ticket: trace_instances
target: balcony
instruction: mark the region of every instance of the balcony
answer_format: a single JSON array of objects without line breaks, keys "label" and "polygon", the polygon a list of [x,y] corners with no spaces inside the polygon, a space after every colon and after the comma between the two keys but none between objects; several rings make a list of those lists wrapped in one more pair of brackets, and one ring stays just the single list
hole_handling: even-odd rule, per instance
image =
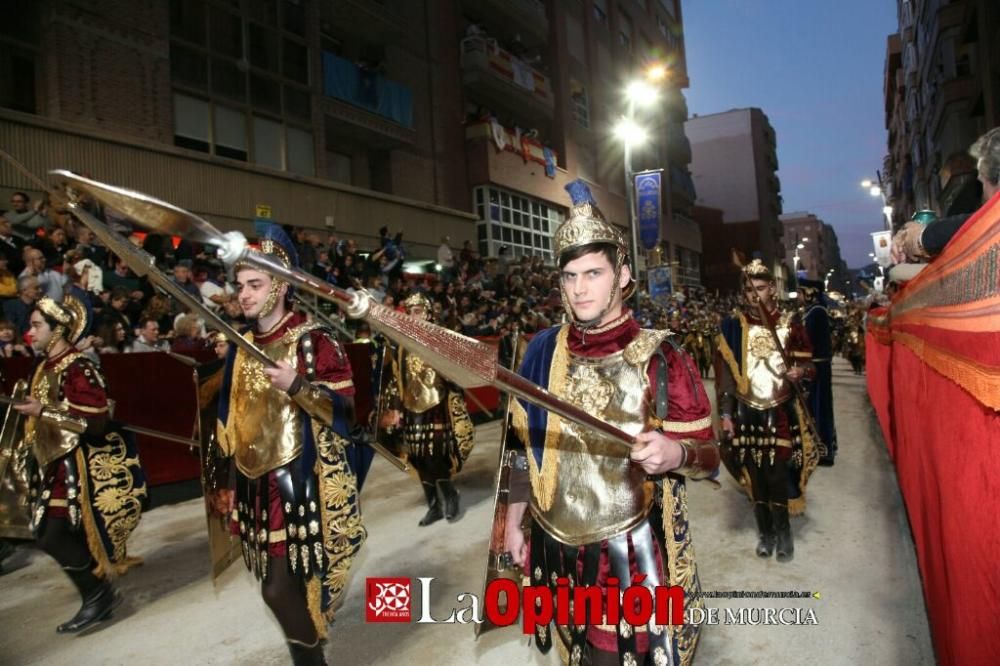
[{"label": "balcony", "polygon": [[476,23],[488,25],[490,30],[498,34],[511,37],[518,36],[526,47],[540,49],[548,42],[548,22],[544,3],[540,0],[462,0],[461,4],[465,15]]},{"label": "balcony", "polygon": [[481,184],[492,183],[550,201],[561,201],[565,194],[561,189],[570,180],[565,170],[558,167],[558,153],[546,147],[537,139],[523,135],[519,137],[515,130],[503,127],[498,123],[484,120],[467,125],[465,132],[467,176],[470,184]]},{"label": "balcony", "polygon": [[498,46],[494,40],[479,36],[464,38],[461,44],[461,66],[463,73],[463,83],[479,103],[491,108],[508,110],[518,117],[523,117],[537,124],[547,124],[554,116],[554,98],[549,78]]},{"label": "balcony", "polygon": [[359,35],[379,43],[387,43],[405,34],[406,26],[402,16],[393,8],[393,2],[386,0],[326,0],[321,3],[321,21],[328,23],[333,27],[346,34]]},{"label": "balcony", "polygon": [[320,109],[330,125],[330,120],[347,122],[361,131],[362,137],[377,146],[390,147],[401,144],[409,145],[414,143],[412,92],[408,88],[377,73],[368,71],[339,56],[323,52],[323,96],[320,100]]}]

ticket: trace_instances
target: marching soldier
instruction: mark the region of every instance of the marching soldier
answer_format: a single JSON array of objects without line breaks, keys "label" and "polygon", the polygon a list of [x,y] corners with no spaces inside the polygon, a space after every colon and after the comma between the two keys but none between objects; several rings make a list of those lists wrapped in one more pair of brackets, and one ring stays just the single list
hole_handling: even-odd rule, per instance
[{"label": "marching soldier", "polygon": [[[687,608],[703,606],[686,505],[685,478],[704,478],[714,473],[720,460],[711,427],[710,405],[693,359],[668,339],[670,331],[642,329],[624,303],[634,286],[623,235],[603,217],[582,180],[568,185],[574,204],[567,221],[555,232],[554,243],[561,274],[561,294],[569,323],[539,332],[528,345],[519,373],[559,397],[637,437],[630,455],[614,442],[519,399],[512,400],[513,435],[524,445],[527,460],[511,465],[511,486],[505,533],[506,548],[517,565],[526,565],[533,585],[548,585],[554,592],[558,578],[568,576],[569,585],[609,587],[609,578],[632,581],[634,576],[646,576],[644,585],[682,585]],[[690,664],[700,631],[697,624],[632,626],[625,622],[608,627],[607,617],[602,625],[537,627],[535,644],[544,652],[558,641],[574,666],[588,657],[593,664],[621,663]],[[520,524],[529,508],[532,520],[530,554]]]},{"label": "marching soldier", "polygon": [[[723,462],[753,502],[759,537],[756,553],[761,557],[770,557],[776,549],[778,562],[792,560],[794,547],[788,515],[802,513],[805,508],[805,485],[817,464],[818,452],[803,423],[805,418],[789,384],[814,375],[810,343],[803,327],[790,314],[780,314],[775,298],[776,286],[770,271],[758,258],[743,268],[745,308],[723,320],[718,338],[715,365],[717,400],[723,432],[729,437],[723,446]],[[793,365],[787,368],[775,340],[776,335]],[[762,320],[758,302],[762,305],[768,319]]]},{"label": "marching soldier", "polygon": [[126,555],[126,540],[139,522],[146,493],[145,481],[133,442],[112,426],[104,376],[96,365],[73,346],[87,328],[87,311],[76,299],[69,297],[61,304],[47,298],[40,299],[30,317],[32,347],[45,357],[34,371],[28,398],[13,407],[26,417],[25,440],[31,446],[36,467],[32,492],[34,533],[39,547],[58,562],[81,594],[82,607],[74,617],[56,628],[59,633],[79,632],[109,618],[121,599],[110,581],[139,561]]},{"label": "marching soldier", "polygon": [[[290,310],[291,286],[247,265],[236,264],[239,305],[251,326],[244,335],[278,365],[269,369],[235,345],[229,350],[221,386],[217,428],[219,449],[231,465],[214,464],[213,469],[229,469],[228,478],[216,478],[216,509],[232,513],[234,530],[241,539],[244,562],[261,583],[262,597],[280,624],[295,664],[325,664],[322,644],[335,606],[344,590],[350,566],[367,535],[361,520],[355,474],[349,464],[346,451],[353,417],[354,383],[346,354],[329,331]],[[268,225],[261,241],[261,251],[291,268],[298,264],[294,246],[278,225]]]},{"label": "marching soldier", "polygon": [[799,293],[805,308],[803,321],[812,349],[812,361],[815,368],[815,378],[809,385],[808,406],[817,428],[818,434],[827,451],[820,457],[819,464],[823,466],[834,466],[837,449],[837,436],[835,427],[832,382],[832,357],[833,353],[832,332],[832,319],[828,311],[823,282],[818,280],[799,279]]},{"label": "marching soldier", "polygon": [[[429,509],[418,524],[423,527],[444,518],[450,522],[457,519],[459,512],[459,495],[451,477],[460,471],[474,444],[474,430],[461,389],[447,381],[419,357],[401,348],[389,347],[385,359],[392,366],[382,397],[383,410],[379,425],[389,433],[401,430],[405,457],[418,474]],[[431,307],[429,302],[421,293],[414,293],[401,303],[408,315],[425,320],[430,319]]]}]

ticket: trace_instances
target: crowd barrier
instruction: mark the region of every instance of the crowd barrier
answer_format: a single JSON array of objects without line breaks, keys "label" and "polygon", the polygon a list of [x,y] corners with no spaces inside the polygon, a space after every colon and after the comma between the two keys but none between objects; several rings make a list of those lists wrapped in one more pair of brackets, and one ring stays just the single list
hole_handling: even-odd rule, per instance
[{"label": "crowd barrier", "polygon": [[971,217],[942,253],[894,297],[891,306],[868,313],[866,364],[868,390],[897,473],[912,532],[937,659],[943,665],[1000,664],[1000,464],[1000,198],[1000,194]]},{"label": "crowd barrier", "polygon": [[[198,385],[195,368],[191,363],[170,354],[152,352],[132,354],[102,354],[99,361],[107,379],[109,397],[115,402],[114,418],[126,424],[155,430],[179,437],[198,440],[202,429],[214,428],[216,423],[201,423],[198,407]],[[150,487],[200,478],[200,453],[197,447],[145,434],[135,435],[142,463]],[[348,343],[345,347],[352,369],[356,391],[355,408],[358,422],[366,424],[373,405],[372,368],[372,348],[370,344]],[[495,415],[499,405],[499,392],[491,386],[468,389],[466,400],[470,413],[474,417]],[[3,382],[5,392],[9,395],[17,379],[29,380],[34,360],[26,358],[3,359]],[[213,357],[210,352],[199,356],[198,361],[209,361]],[[483,338],[483,342],[495,346],[496,338]]]}]

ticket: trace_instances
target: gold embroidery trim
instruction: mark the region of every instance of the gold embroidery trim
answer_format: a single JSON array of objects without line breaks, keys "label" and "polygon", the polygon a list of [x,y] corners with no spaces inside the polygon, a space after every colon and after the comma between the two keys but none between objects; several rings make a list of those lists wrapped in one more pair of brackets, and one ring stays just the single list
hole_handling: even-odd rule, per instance
[{"label": "gold embroidery trim", "polygon": [[[729,346],[724,336],[721,333],[716,336],[717,348],[723,359],[729,368],[736,384],[738,393],[745,395],[749,393],[749,380],[745,372],[741,371]],[[747,322],[741,313],[738,317],[742,325],[742,348],[746,350],[748,329]]]},{"label": "gold embroidery trim", "polygon": [[65,403],[68,407],[74,410],[86,413],[95,414],[102,414],[109,411],[109,407],[106,405],[102,407],[93,407],[76,404],[67,400]]},{"label": "gold embroidery trim", "polygon": [[697,420],[688,422],[682,421],[671,421],[661,420],[655,417],[651,417],[654,427],[660,428],[663,432],[680,433],[689,433],[699,431],[712,426],[712,417],[709,415]]},{"label": "gold embroidery trim", "polygon": [[665,330],[641,329],[638,334],[624,349],[624,359],[630,365],[638,367],[648,362],[656,350],[669,335],[669,331]]},{"label": "gold embroidery trim", "polygon": [[934,370],[957,384],[972,395],[978,401],[994,410],[1000,410],[1000,369],[984,365],[963,357],[931,344],[915,335],[899,331],[892,331],[892,339],[904,345],[922,361]]},{"label": "gold embroidery trim", "polygon": [[[533,492],[539,509],[546,511],[551,509],[556,491],[559,456],[557,445],[561,430],[561,416],[551,412],[548,414],[541,469],[536,461],[533,452],[528,452],[529,469]],[[550,366],[548,389],[554,395],[563,397],[565,393],[569,363],[567,345],[569,325],[564,325],[558,333]],[[518,425],[518,431],[528,433],[526,412],[522,409],[523,423]],[[526,447],[531,448],[530,436],[525,442]]]}]

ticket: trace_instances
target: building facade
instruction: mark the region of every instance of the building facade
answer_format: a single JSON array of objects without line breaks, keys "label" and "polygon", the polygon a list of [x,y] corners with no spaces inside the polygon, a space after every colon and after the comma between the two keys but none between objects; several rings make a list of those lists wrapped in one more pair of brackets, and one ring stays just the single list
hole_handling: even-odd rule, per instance
[{"label": "building facade", "polygon": [[885,124],[888,132],[887,149],[882,174],[887,201],[893,208],[893,226],[902,225],[916,210],[931,209],[942,215],[965,212],[976,205],[975,165],[966,152],[977,137],[1000,123],[1000,5],[993,0],[897,0],[899,31],[888,38],[885,68]]},{"label": "building facade", "polygon": [[846,277],[846,265],[841,256],[838,237],[832,226],[824,222],[811,213],[799,211],[781,215],[779,219],[783,227],[783,242],[786,259],[796,276],[803,277],[814,280],[825,280],[830,277],[831,282],[838,282]]},{"label": "building facade", "polygon": [[758,253],[780,279],[784,279],[784,247],[782,243],[782,226],[778,220],[782,210],[775,132],[764,112],[757,108],[747,108],[690,118],[685,124],[685,131],[690,141],[692,150],[691,170],[699,207],[721,209],[724,222],[713,225],[711,215],[700,221],[704,239],[726,239],[722,242],[706,243],[704,255],[704,271],[706,286],[725,290],[734,289],[738,279],[737,270],[732,260],[731,249],[738,249],[748,258]]},{"label": "building facade", "polygon": [[[404,231],[411,256],[430,258],[443,235],[456,246],[471,240],[485,256],[495,256],[503,244],[515,255],[551,256],[551,236],[568,207],[563,185],[577,177],[587,180],[609,218],[627,225],[622,147],[609,136],[623,109],[623,83],[654,61],[668,65],[667,95],[651,114],[653,141],[635,153],[634,168],[664,168],[668,175],[662,235],[679,267],[700,267],[701,238],[687,213],[694,199],[687,167],[692,154],[682,128],[688,113],[681,90],[688,87],[680,0],[616,3],[605,0],[173,0],[146,4],[117,0],[45,0],[11,3],[0,36],[0,142],[38,174],[59,166],[157,196],[209,218],[223,228],[251,232],[256,206],[265,204],[278,222],[329,231],[370,244],[380,226]],[[7,165],[0,165],[0,190],[32,188]]]}]

